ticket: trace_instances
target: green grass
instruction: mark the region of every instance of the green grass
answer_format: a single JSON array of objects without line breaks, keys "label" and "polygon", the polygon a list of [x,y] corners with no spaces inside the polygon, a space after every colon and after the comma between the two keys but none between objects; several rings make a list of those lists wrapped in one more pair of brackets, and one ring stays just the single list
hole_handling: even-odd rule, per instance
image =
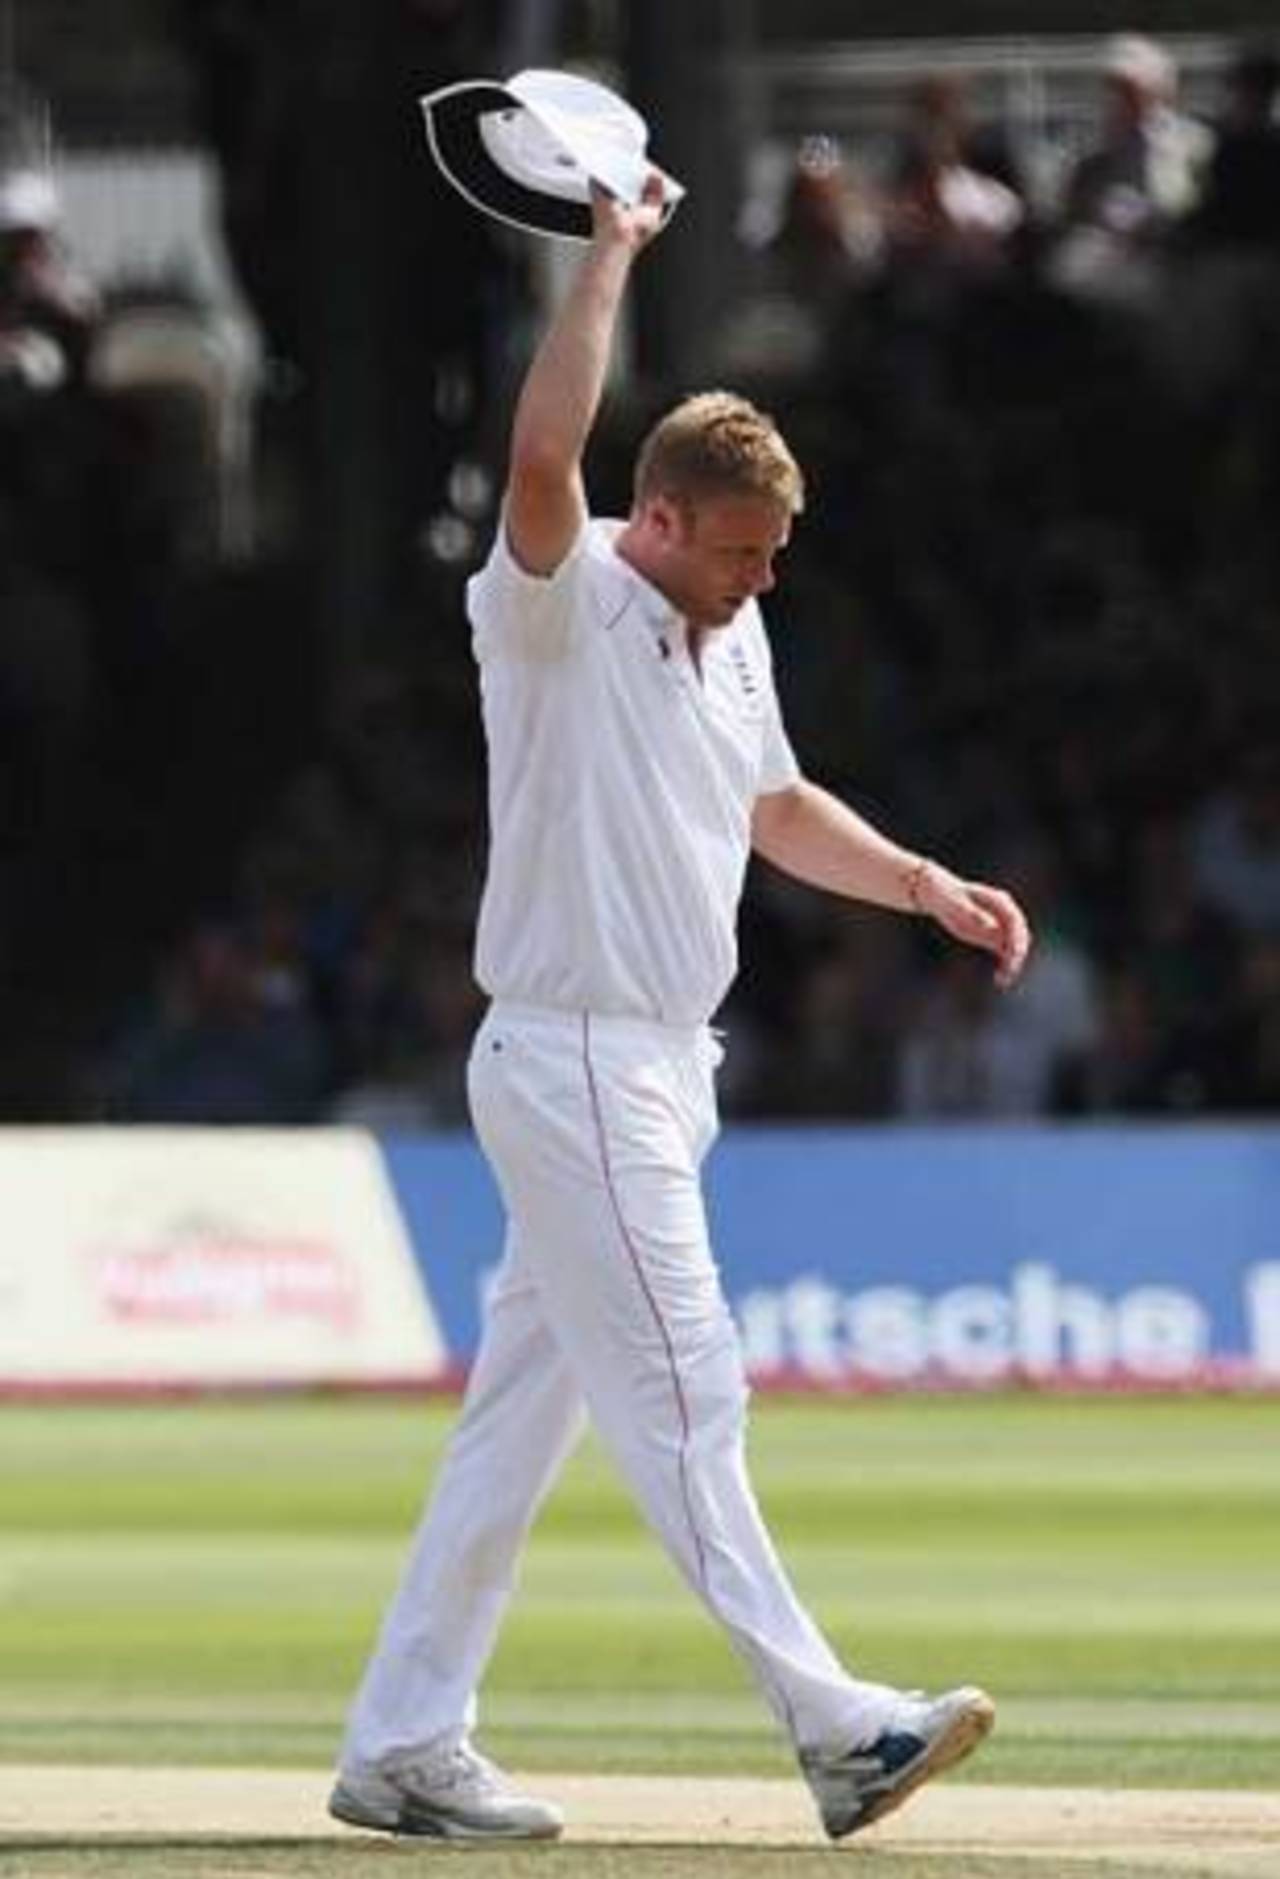
[{"label": "green grass", "polygon": [[[913,1684],[984,1680],[1001,1700],[1001,1727],[975,1769],[984,1781],[1278,1787],[1280,1767],[1280,1402],[1218,1399],[1083,1401],[1015,1397],[761,1405],[752,1453],[762,1499],[795,1579],[845,1657],[868,1675]],[[453,1405],[293,1400],[270,1403],[0,1409],[0,1759],[325,1765],[452,1415]],[[574,1462],[538,1527],[487,1689],[485,1739],[497,1754],[527,1768],[788,1772],[789,1763],[735,1657],[683,1588],[593,1449]],[[315,1872],[344,1871],[317,1849]],[[47,1849],[28,1870],[54,1874]]]}]

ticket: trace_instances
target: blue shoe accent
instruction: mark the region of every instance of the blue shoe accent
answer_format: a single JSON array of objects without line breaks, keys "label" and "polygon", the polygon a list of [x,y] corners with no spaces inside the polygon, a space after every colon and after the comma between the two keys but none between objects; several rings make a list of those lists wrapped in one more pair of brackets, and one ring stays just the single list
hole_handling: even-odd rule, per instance
[{"label": "blue shoe accent", "polygon": [[811,1750],[801,1754],[801,1768],[817,1802],[824,1828],[831,1839],[840,1839],[866,1827],[901,1805],[920,1785],[957,1763],[974,1750],[994,1725],[994,1706],[985,1692],[968,1685],[933,1699],[904,1697],[902,1706],[912,1720],[910,1729],[897,1722],[869,1743],[839,1754]]}]

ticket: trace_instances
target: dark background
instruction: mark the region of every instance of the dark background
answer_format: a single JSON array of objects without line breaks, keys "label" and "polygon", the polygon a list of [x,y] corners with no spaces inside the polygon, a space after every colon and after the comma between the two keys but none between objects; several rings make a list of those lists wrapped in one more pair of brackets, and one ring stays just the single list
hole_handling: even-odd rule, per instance
[{"label": "dark background", "polygon": [[[598,506],[618,509],[636,437],[664,400],[725,370],[715,336],[758,286],[760,260],[735,235],[762,106],[736,78],[758,53],[861,38],[1027,34],[1025,5],[502,5],[500,1],[40,0],[11,15],[15,69],[50,105],[61,150],[206,145],[222,173],[223,238],[268,361],[254,412],[258,521],[251,553],[192,551],[172,426],[76,375],[56,394],[0,402],[0,721],[5,836],[0,891],[0,1112],[9,1119],[460,1120],[458,1063],[477,1007],[465,960],[483,851],[482,761],[460,591],[490,532],[511,390],[537,326],[542,259],[451,196],[426,160],[415,99],[432,86],[534,62],[602,59],[654,125],[660,158],[691,185],[689,202],[637,280],[629,372],[612,391],[592,460]],[[809,468],[814,496],[773,615],[780,683],[807,767],[910,842],[1019,887],[1064,974],[995,1046],[1053,1059],[1022,1105],[1031,1114],[1269,1111],[1280,1098],[1280,968],[1268,916],[1250,925],[1207,897],[1196,869],[1224,789],[1276,791],[1277,417],[1274,281],[1256,289],[1240,341],[1209,385],[1175,364],[1196,344],[1168,318],[1202,260],[1188,231],[1169,231],[1156,310],[1139,319],[1083,308],[1046,287],[1051,217],[993,271],[853,268],[804,372],[756,361],[735,379],[775,409]],[[745,909],[745,971],[729,1017],[740,1047],[726,1102],[743,1115],[909,1114],[908,1042],[919,1041],[945,1113],[1001,1113],[999,1104],[938,1063],[998,1023],[973,969],[900,923],[836,909],[761,880]],[[1256,7],[1133,4],[1125,28],[1225,36],[1258,26]],[[1117,25],[1111,7],[1036,5],[1036,34],[1104,34]],[[1081,994],[1094,1014],[1087,1037],[1048,1032]],[[1280,856],[1264,799],[1261,854]]]}]

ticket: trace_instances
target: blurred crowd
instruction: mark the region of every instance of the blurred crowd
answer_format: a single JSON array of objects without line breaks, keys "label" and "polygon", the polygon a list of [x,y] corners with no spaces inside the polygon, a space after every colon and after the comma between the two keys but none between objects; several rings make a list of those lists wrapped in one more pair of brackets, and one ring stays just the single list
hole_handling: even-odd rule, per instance
[{"label": "blurred crowd", "polygon": [[274,569],[255,576],[259,613],[274,600],[268,631],[243,606],[243,571],[226,558],[238,514],[228,498],[242,455],[247,408],[245,372],[212,313],[185,281],[155,278],[88,280],[65,231],[65,205],[38,111],[21,89],[0,81],[0,1036],[0,1116],[43,1121],[79,1111],[80,1058],[147,968],[156,943],[171,931],[194,881],[246,837],[262,787],[295,751],[293,718],[280,714],[268,737],[245,742],[248,715],[302,693],[306,629]]},{"label": "blurred crowd", "polygon": [[[1158,43],[1126,33],[1106,48],[1098,140],[1045,184],[1000,124],[974,122],[964,78],[943,72],[915,87],[896,143],[874,169],[820,140],[798,150],[771,227],[754,222],[732,315],[712,344],[707,376],[743,388],[776,414],[808,471],[812,497],[771,609],[775,658],[792,736],[807,770],[912,845],[1013,887],[1031,911],[1040,943],[1022,985],[999,995],[981,958],[943,944],[917,923],[838,904],[760,869],[743,910],[743,972],[726,1012],[725,1113],[752,1118],[917,1118],[1259,1114],[1280,1106],[1280,78],[1273,46],[1238,47],[1213,122],[1182,112],[1174,63]],[[423,561],[416,626],[365,668],[328,746],[297,772],[255,833],[220,903],[170,945],[157,976],[136,986],[80,1072],[81,1111],[114,1119],[303,1122],[329,1118],[417,1128],[464,1122],[464,1055],[482,1002],[470,976],[470,939],[484,861],[483,755],[462,611],[462,583],[491,523],[496,449],[484,524]],[[0,426],[55,389],[47,337],[74,378],[85,305],[43,245],[1,204]],[[605,508],[626,505],[625,468],[640,425],[674,387],[612,404],[598,461]],[[0,714],[37,723],[0,673]],[[471,521],[487,499],[478,467],[468,484]],[[0,470],[0,528],[19,510]],[[59,763],[44,726],[32,763]]]},{"label": "blurred crowd", "polygon": [[814,534],[777,644],[794,733],[821,776],[916,843],[1013,886],[1033,911],[1041,944],[1022,986],[998,996],[979,958],[934,946],[908,925],[841,913],[771,884],[752,910],[768,971],[742,988],[760,1059],[739,1094],[748,1113],[933,1117],[1264,1112],[1280,1104],[1280,395],[1280,67],[1273,46],[1241,45],[1227,65],[1216,123],[1182,114],[1174,61],[1155,41],[1125,33],[1105,49],[1098,141],[1046,183],[1027,180],[1002,126],[972,123],[963,79],[948,72],[917,86],[901,141],[877,183],[821,145],[800,152],[778,227],[758,256],[755,290],[723,337],[726,363],[784,413],[815,476]]}]

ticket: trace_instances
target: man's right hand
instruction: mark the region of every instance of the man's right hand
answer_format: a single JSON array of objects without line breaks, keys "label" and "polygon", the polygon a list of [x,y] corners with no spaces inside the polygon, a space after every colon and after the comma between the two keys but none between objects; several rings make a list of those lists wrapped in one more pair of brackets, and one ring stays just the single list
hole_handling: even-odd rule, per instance
[{"label": "man's right hand", "polygon": [[663,183],[660,174],[651,170],[646,180],[640,201],[634,206],[625,205],[600,186],[593,183],[591,193],[594,241],[598,244],[620,243],[637,253],[659,233],[665,224]]}]

